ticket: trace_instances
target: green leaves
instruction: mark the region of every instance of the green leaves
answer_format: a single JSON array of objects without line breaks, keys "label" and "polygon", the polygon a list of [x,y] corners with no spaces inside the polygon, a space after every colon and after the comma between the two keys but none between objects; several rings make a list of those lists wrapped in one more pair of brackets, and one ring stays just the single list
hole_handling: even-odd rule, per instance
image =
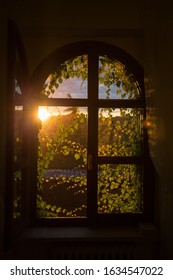
[{"label": "green leaves", "polygon": [[[87,161],[87,139],[86,135],[87,125],[87,116],[79,112],[78,107],[70,107],[66,109],[66,116],[51,117],[42,127],[39,134],[38,165],[38,192],[40,196],[38,199],[38,212],[40,217],[72,217],[87,207],[85,204],[70,210],[64,208],[59,205],[54,205],[42,199],[43,188],[47,188],[50,184],[52,188],[59,186],[67,186],[66,192],[73,190],[74,197],[80,193],[86,195],[86,176],[69,177],[59,176],[54,180],[50,178],[43,179],[47,169],[57,169],[61,167],[79,169],[86,169]],[[140,174],[141,174],[136,165],[124,164],[103,164],[99,166],[98,175],[98,188],[97,192],[98,198],[98,213],[132,213],[141,211],[142,206],[141,189],[142,188]],[[141,154],[141,143],[142,139],[141,130],[141,110],[133,108],[120,108],[118,112],[113,108],[101,108],[99,118],[99,135],[98,156],[102,157],[107,156],[117,157],[118,156],[135,156]],[[136,99],[140,96],[137,84],[132,74],[128,72],[125,66],[117,60],[104,56],[99,56],[99,84],[105,92],[105,98],[108,99],[112,98],[112,94],[117,95],[113,98],[126,99]],[[81,78],[82,83],[88,79],[88,59],[87,55],[82,55],[66,61],[60,65],[58,69],[53,73],[51,73],[43,87],[41,95],[46,98],[53,97],[59,85],[69,78]],[[71,99],[70,94],[65,97]]]},{"label": "green leaves", "polygon": [[68,155],[69,155],[70,151],[68,150],[64,150],[63,152],[65,156]]},{"label": "green leaves", "polygon": [[76,153],[75,152],[74,158],[77,160],[80,158],[80,154]]},{"label": "green leaves", "polygon": [[128,72],[125,66],[120,62],[105,55],[106,56],[100,56],[99,63],[99,86],[104,85],[106,98],[110,99],[110,92],[114,90],[119,97],[119,98],[124,99],[124,98],[131,99],[135,99],[139,98],[139,93],[138,86],[132,74]]},{"label": "green leaves", "polygon": [[111,190],[116,189],[119,187],[119,184],[115,182],[112,182],[110,186],[110,188]]},{"label": "green leaves", "polygon": [[98,213],[133,213],[140,212],[142,207],[141,187],[140,168],[136,165],[128,164],[124,165],[122,164],[114,165],[104,164],[99,166],[100,167],[99,171],[98,180]]},{"label": "green leaves", "polygon": [[[106,89],[105,90],[106,98],[110,99],[110,94],[111,88],[114,88],[117,95],[120,95],[120,98],[135,99],[139,97],[139,92],[138,85],[135,80],[132,74],[128,72],[125,66],[120,62],[105,55],[99,57],[99,85]],[[82,55],[68,60],[61,64],[55,72],[50,74],[41,91],[41,95],[48,98],[53,96],[60,84],[65,80],[76,77],[77,78],[81,78],[82,83],[88,79],[88,55]]]},{"label": "green leaves", "polygon": [[62,84],[64,80],[66,80],[70,78],[75,78],[73,77],[81,78],[82,82],[86,80],[88,77],[88,62],[87,55],[81,55],[83,56],[78,56],[72,59],[70,59],[61,64],[57,70],[53,73],[50,74],[43,87],[41,92],[41,96],[45,98],[53,97],[53,95],[56,91],[60,84]]}]

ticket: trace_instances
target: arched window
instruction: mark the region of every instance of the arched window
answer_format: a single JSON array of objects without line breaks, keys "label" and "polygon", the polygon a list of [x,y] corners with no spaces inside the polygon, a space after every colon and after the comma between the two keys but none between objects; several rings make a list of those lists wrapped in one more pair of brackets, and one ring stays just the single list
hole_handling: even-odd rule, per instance
[{"label": "arched window", "polygon": [[66,46],[59,49],[46,58],[39,66],[34,73],[31,80],[32,102],[34,110],[34,118],[40,121],[35,121],[31,131],[30,148],[32,154],[30,164],[32,195],[31,206],[32,216],[37,222],[74,224],[83,223],[93,224],[110,222],[112,224],[135,222],[153,219],[153,183],[152,166],[149,156],[145,124],[145,98],[143,82],[143,71],[138,62],[123,50],[109,44],[97,42],[78,42]]}]

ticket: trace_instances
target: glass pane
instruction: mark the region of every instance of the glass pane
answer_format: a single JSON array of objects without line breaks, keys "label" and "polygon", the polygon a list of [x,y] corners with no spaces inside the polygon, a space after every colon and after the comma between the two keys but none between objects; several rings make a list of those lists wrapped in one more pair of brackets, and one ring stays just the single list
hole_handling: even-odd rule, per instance
[{"label": "glass pane", "polygon": [[15,96],[17,96],[20,95],[18,96],[22,95],[22,93],[21,89],[17,80],[15,78]]},{"label": "glass pane", "polygon": [[14,120],[15,118],[14,126],[15,124],[14,131],[14,161],[17,161],[22,159],[22,155],[23,151],[22,151],[23,133],[23,106],[15,106],[15,113]]},{"label": "glass pane", "polygon": [[21,178],[21,171],[19,171],[14,173],[14,184],[13,191],[14,189],[13,198],[13,218],[16,219],[21,217],[21,193],[22,189]]},{"label": "glass pane", "polygon": [[142,169],[140,165],[130,164],[103,164],[98,167],[98,214],[115,213],[142,213]]},{"label": "glass pane", "polygon": [[[23,119],[23,105],[17,106],[17,104],[14,108],[14,162],[17,162],[22,160],[23,156],[23,133],[24,129],[23,124],[24,126]],[[22,172],[23,171],[19,170],[14,173],[13,182],[13,218],[16,219],[21,217],[21,210],[22,190]],[[18,104],[22,104],[22,92],[17,80],[15,80],[15,103]]]},{"label": "glass pane", "polygon": [[143,133],[142,135],[143,125],[143,110],[136,108],[127,108],[123,109],[119,108],[118,109],[112,108],[100,108],[98,112],[98,156],[137,156],[141,155],[142,151],[142,139]]},{"label": "glass pane", "polygon": [[55,98],[64,98],[83,99],[87,99],[88,95],[88,59],[87,55],[82,55],[84,56],[79,56],[69,60],[62,64],[60,66],[55,73],[50,74],[46,81],[44,85],[41,93],[44,97]]},{"label": "glass pane", "polygon": [[41,126],[38,137],[39,138],[38,155],[38,186],[37,215],[41,218],[49,218],[53,217],[58,218],[86,217],[87,179],[87,125],[88,121],[87,108],[83,107],[63,107],[49,106],[51,107],[40,106],[38,112],[38,116],[42,119]]},{"label": "glass pane", "polygon": [[118,61],[110,58],[106,56],[100,56],[99,59],[99,99],[135,99],[139,98],[139,87],[132,74],[128,72],[124,65]]}]

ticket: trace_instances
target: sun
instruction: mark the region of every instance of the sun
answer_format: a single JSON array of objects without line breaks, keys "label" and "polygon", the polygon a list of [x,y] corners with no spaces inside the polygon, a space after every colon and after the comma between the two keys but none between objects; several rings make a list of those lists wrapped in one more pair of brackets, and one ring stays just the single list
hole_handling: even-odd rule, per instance
[{"label": "sun", "polygon": [[47,120],[51,115],[46,108],[39,107],[38,112],[38,118],[43,122]]}]

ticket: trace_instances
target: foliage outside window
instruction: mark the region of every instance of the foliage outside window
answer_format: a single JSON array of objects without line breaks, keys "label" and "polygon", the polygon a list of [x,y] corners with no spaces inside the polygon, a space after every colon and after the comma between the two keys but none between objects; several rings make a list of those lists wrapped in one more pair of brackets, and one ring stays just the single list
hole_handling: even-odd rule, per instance
[{"label": "foliage outside window", "polygon": [[[60,64],[56,71],[50,74],[44,84],[40,96],[40,100],[44,100],[44,105],[39,105],[39,111],[41,122],[38,137],[38,158],[37,165],[38,169],[37,204],[37,217],[42,218],[87,218],[87,208],[90,203],[96,203],[97,214],[138,213],[142,213],[143,209],[143,164],[139,161],[143,155],[143,122],[144,112],[142,106],[132,105],[134,100],[140,100],[141,96],[141,90],[135,77],[126,68],[121,62],[106,55],[98,56],[98,86],[97,97],[93,97],[98,101],[93,105],[89,101],[88,85],[90,82],[89,78],[88,55],[81,55],[66,61]],[[97,171],[97,181],[96,185],[91,186],[92,179],[88,180],[88,176],[92,176],[89,169],[88,143],[92,141],[87,139],[91,136],[88,120],[88,115],[90,106],[97,106],[97,116],[98,120],[96,130],[92,132],[97,136]],[[88,188],[96,188],[97,194],[97,199],[93,202],[88,194]],[[62,106],[58,106],[58,99],[61,100]],[[76,105],[72,100],[81,105]],[[119,101],[124,101],[126,102],[120,104]]]}]

